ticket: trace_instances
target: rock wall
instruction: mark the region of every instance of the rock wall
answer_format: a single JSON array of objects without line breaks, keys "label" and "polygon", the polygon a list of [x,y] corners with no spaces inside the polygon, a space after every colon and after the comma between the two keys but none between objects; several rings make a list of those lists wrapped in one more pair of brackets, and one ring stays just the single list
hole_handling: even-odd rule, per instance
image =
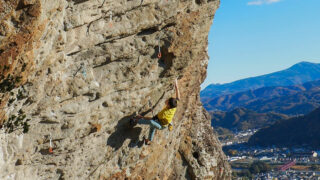
[{"label": "rock wall", "polygon": [[[200,85],[206,77],[208,34],[219,0],[10,0],[0,0],[0,95],[1,99],[0,108],[1,125],[0,142],[0,179],[169,179],[230,179],[231,172],[220,144],[213,132],[208,115],[202,107],[199,97]],[[147,136],[149,127],[139,125],[133,128],[128,127],[128,119],[138,113],[143,115],[152,116],[163,108],[165,100],[174,95],[173,80],[178,77],[181,94],[181,99],[174,120],[174,131],[163,130],[157,132],[151,146],[145,146],[142,142],[143,136]],[[52,138],[53,153],[48,149]]]}]

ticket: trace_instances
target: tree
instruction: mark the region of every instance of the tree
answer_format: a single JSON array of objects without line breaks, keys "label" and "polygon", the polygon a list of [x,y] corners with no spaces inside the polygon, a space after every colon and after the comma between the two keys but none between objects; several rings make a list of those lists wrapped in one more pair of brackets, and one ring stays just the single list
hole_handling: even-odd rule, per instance
[{"label": "tree", "polygon": [[270,165],[262,161],[257,161],[253,162],[250,166],[249,169],[252,174],[256,174],[261,172],[264,173],[270,171],[271,169]]},{"label": "tree", "polygon": [[310,168],[312,171],[316,171],[320,168],[315,164],[312,164]]},{"label": "tree", "polygon": [[238,152],[237,150],[229,149],[228,152],[229,155],[231,156],[235,156],[239,153]]}]

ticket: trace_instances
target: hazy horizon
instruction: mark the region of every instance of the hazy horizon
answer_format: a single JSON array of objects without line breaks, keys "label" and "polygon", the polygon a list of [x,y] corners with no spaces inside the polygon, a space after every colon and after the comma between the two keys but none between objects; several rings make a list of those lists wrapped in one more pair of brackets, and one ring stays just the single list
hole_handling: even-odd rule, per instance
[{"label": "hazy horizon", "polygon": [[[232,83],[236,81],[242,80],[250,78],[253,78],[261,76],[270,74],[282,71],[288,69],[294,65],[295,65],[302,62],[306,62],[311,63],[320,64],[320,62],[304,61],[300,61],[300,62],[293,64],[284,69],[278,70],[279,71],[270,72],[268,73],[255,76],[252,76],[239,79],[234,80],[234,81],[222,83],[210,83],[213,84],[217,85],[220,84],[225,84]],[[209,84],[205,87],[203,87],[204,90],[207,86],[211,85]]]}]

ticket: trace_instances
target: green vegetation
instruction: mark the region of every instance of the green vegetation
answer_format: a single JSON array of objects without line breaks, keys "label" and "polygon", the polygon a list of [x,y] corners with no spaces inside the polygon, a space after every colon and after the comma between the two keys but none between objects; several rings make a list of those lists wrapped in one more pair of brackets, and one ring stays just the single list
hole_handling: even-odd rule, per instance
[{"label": "green vegetation", "polygon": [[310,168],[310,170],[315,171],[320,171],[320,166],[315,164],[312,164]]},{"label": "green vegetation", "polygon": [[[238,172],[233,172],[233,176],[236,177],[242,177],[246,179],[252,179],[254,174],[263,173],[265,173],[271,170],[271,166],[268,164],[262,161],[255,161],[249,164],[245,163],[244,163],[240,165],[238,164],[237,163],[236,168],[242,168],[244,169]],[[232,167],[234,168],[233,164]]]},{"label": "green vegetation", "polygon": [[238,152],[237,150],[229,149],[227,153],[227,155],[231,156],[235,156],[239,153]]},{"label": "green vegetation", "polygon": [[223,140],[229,140],[234,138],[234,136],[233,132],[225,128],[220,127],[216,127],[218,128],[215,128],[215,130],[218,134],[220,136],[218,136],[220,141]]},{"label": "green vegetation", "polygon": [[19,89],[18,91],[17,98],[19,100],[21,100],[27,98],[27,97],[23,92],[23,91]]},{"label": "green vegetation", "polygon": [[[229,112],[221,112],[223,111],[215,112],[210,112],[210,114],[212,118],[212,126],[225,128],[231,130],[236,129],[240,131],[244,131],[250,129],[257,129],[265,127],[271,125],[277,121],[281,121],[289,118],[288,117],[288,116],[280,114],[269,112],[271,113],[258,113],[254,111],[244,108],[237,108]],[[228,132],[224,129],[218,129],[217,127],[217,131],[220,135],[219,131],[223,134],[227,134]]]},{"label": "green vegetation", "polygon": [[5,80],[2,75],[1,79],[4,79],[0,84],[0,93],[4,93],[10,91],[16,87],[16,84],[21,82],[22,77],[20,76],[15,77],[15,78],[9,74]]},{"label": "green vegetation", "polygon": [[29,126],[28,121],[30,121],[30,119],[26,119],[26,115],[21,111],[19,111],[19,116],[14,115],[10,116],[8,120],[5,122],[4,127],[6,128],[6,132],[9,133],[10,133],[16,130],[21,128],[23,129],[23,133],[27,133],[29,130],[30,124]]},{"label": "green vegetation", "polygon": [[252,163],[249,168],[249,171],[254,174],[260,173],[264,173],[270,171],[271,169],[270,165],[262,161],[256,161]]},{"label": "green vegetation", "polygon": [[251,145],[269,146],[274,145],[281,147],[283,146],[287,147],[291,147],[295,146],[297,147],[306,146],[316,148],[320,148],[320,140],[319,142],[320,132],[319,130],[320,126],[320,107],[307,115],[293,118],[276,123],[268,128],[264,128],[260,130],[252,136],[250,138],[248,143]]},{"label": "green vegetation", "polygon": [[23,63],[21,70],[21,72],[24,72],[26,69],[27,64],[25,63]]},{"label": "green vegetation", "polygon": [[4,65],[3,70],[6,71],[10,69],[10,67],[6,65]]},{"label": "green vegetation", "polygon": [[233,176],[236,177],[241,177],[245,180],[249,180],[253,178],[253,174],[247,169],[243,170],[239,172],[233,172]]},{"label": "green vegetation", "polygon": [[10,105],[17,99],[13,98],[10,98],[8,101],[8,105]]}]

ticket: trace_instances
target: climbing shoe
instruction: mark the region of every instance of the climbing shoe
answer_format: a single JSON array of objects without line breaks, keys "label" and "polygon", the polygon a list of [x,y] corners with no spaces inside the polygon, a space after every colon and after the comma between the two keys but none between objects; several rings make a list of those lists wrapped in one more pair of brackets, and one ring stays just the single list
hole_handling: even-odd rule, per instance
[{"label": "climbing shoe", "polygon": [[151,145],[151,141],[148,139],[144,138],[144,141],[145,145]]}]

